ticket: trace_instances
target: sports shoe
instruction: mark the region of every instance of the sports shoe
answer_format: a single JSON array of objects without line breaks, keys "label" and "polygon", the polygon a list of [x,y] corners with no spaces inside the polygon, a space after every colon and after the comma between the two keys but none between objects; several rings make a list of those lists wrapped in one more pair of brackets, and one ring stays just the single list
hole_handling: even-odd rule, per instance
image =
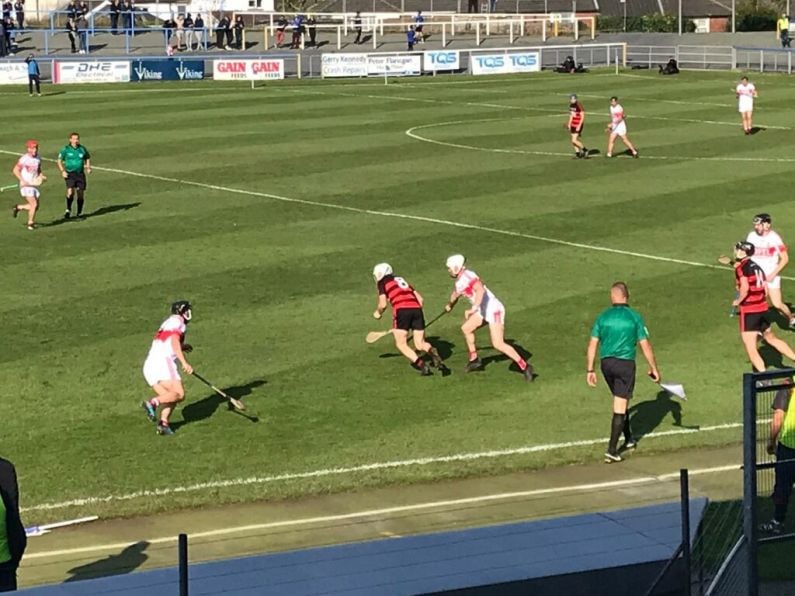
[{"label": "sports shoe", "polygon": [[613,157],[611,153],[607,153],[606,156],[607,158],[611,158]]},{"label": "sports shoe", "polygon": [[432,376],[432,372],[429,367],[428,364],[423,362],[422,367],[417,371],[419,372],[421,376]]},{"label": "sports shoe", "polygon": [[476,359],[469,361],[465,368],[465,372],[471,372],[480,371],[484,369],[484,365],[480,358],[476,358]]},{"label": "sports shoe", "polygon": [[778,521],[772,518],[769,522],[764,523],[759,526],[759,530],[766,533],[776,535],[780,535],[783,531],[783,523]]},{"label": "sports shoe", "polygon": [[639,158],[639,154],[636,150],[632,155],[633,158],[637,159]]},{"label": "sports shoe", "polygon": [[158,423],[157,428],[157,434],[162,435],[173,435],[174,431],[170,428],[170,426],[161,422],[162,423]]},{"label": "sports shoe", "polygon": [[152,422],[156,422],[156,411],[154,407],[147,401],[143,401],[142,405],[148,418]]},{"label": "sports shoe", "polygon": [[18,216],[19,210],[18,206],[15,205],[12,209],[12,215],[15,219]]},{"label": "sports shoe", "polygon": [[637,441],[633,438],[631,438],[627,440],[626,439],[620,450],[622,451],[633,450],[637,447]]},{"label": "sports shoe", "polygon": [[28,224],[26,229],[32,231],[36,229],[36,224]]},{"label": "sports shoe", "polygon": [[534,370],[531,364],[526,363],[526,368],[522,372],[525,380],[529,382],[533,382],[535,377]]},{"label": "sports shoe", "polygon": [[795,317],[794,317],[789,320],[789,328],[791,329],[795,329]]},{"label": "sports shoe", "polygon": [[620,455],[616,454],[611,454],[610,452],[606,452],[604,455],[604,462],[609,464],[612,463],[618,463],[623,461],[623,459]]},{"label": "sports shoe", "polygon": [[64,219],[69,219],[71,218],[71,214],[70,210],[65,210],[64,215]]}]

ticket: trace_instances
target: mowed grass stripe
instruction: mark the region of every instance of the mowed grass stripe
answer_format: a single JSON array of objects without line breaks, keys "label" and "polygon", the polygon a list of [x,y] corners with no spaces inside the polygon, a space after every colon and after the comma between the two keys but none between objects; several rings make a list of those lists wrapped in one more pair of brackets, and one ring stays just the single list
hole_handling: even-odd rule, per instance
[{"label": "mowed grass stripe", "polygon": [[[663,370],[689,384],[695,399],[685,407],[685,425],[731,419],[737,408],[736,377],[746,365],[724,302],[732,284],[721,272],[594,251],[439,224],[352,213],[98,171],[91,188],[111,202],[147,195],[140,207],[85,222],[85,228],[63,226],[29,236],[11,227],[0,242],[11,251],[39,243],[54,263],[7,271],[10,285],[24,275],[16,300],[29,293],[43,303],[38,320],[23,319],[3,333],[22,337],[14,361],[0,364],[0,380],[15,390],[0,405],[0,416],[9,421],[3,450],[23,468],[26,494],[38,502],[200,482],[209,479],[369,462],[605,435],[606,389],[587,390],[580,369],[590,321],[607,303],[606,289],[616,277],[629,280],[634,302],[647,315]],[[355,135],[356,146],[344,146],[350,135],[331,124],[312,158],[328,165],[305,177],[268,170],[266,137],[247,153],[236,143],[199,150],[190,158],[152,160],[152,171],[171,177],[182,169],[219,186],[420,215],[434,210],[440,219],[552,237],[562,237],[659,255],[686,253],[690,261],[747,228],[747,204],[730,184],[743,179],[764,197],[780,185],[766,170],[728,172],[723,164],[577,163],[567,159],[494,158],[437,147],[427,152],[401,133],[416,120],[498,113],[498,108],[450,106],[350,97],[343,101],[372,115],[398,105],[385,135]],[[462,249],[475,269],[508,305],[508,334],[532,352],[542,375],[537,386],[528,386],[502,361],[492,363],[484,375],[460,374],[466,356],[460,331],[462,308],[430,330],[451,344],[452,378],[419,379],[401,357],[378,358],[396,351],[387,343],[368,347],[361,339],[368,330],[389,326],[370,317],[375,298],[370,272],[374,262],[388,260],[426,294],[429,314],[445,300],[451,283],[443,268],[445,256]],[[181,462],[167,477],[139,463],[162,454],[163,445],[136,405],[148,393],[139,370],[153,332],[174,297],[195,299],[197,316],[188,339],[198,347],[191,359],[208,377],[225,386],[268,380],[247,397],[259,406],[264,421],[256,425],[227,412],[212,394],[189,380],[190,399],[174,421],[188,420],[174,438]],[[176,498],[168,506],[290,495],[362,485],[509,470],[542,464],[533,455],[480,464],[459,464],[253,488],[232,489]],[[187,130],[176,120],[147,142],[159,152],[177,136],[190,148],[191,135],[215,138],[222,123],[207,122],[210,132]],[[563,121],[538,111],[539,137],[523,139],[529,147],[556,143],[569,152]],[[124,160],[103,138],[99,153],[113,158],[104,164],[134,171],[146,133],[130,138]],[[670,413],[659,419],[655,385],[638,379],[646,426],[671,428]],[[659,442],[666,450],[735,439],[715,434]],[[59,244],[66,255],[85,256],[85,277],[96,271],[95,286],[71,279],[81,267],[58,259]],[[544,456],[544,463],[566,463],[599,454],[589,447]],[[166,505],[147,501],[107,507],[111,514],[147,511]],[[542,417],[562,403],[576,404],[578,418]],[[249,104],[247,117],[269,131],[263,104]],[[281,168],[291,155],[292,142],[279,143]],[[532,80],[558,89],[572,80],[549,78]],[[243,165],[245,174],[229,166],[205,172],[214,163]],[[713,224],[690,243],[700,221]],[[232,471],[225,456],[232,451],[239,462]],[[9,135],[22,134],[21,123],[11,122]],[[380,157],[362,164],[369,149]],[[105,413],[85,405],[107,404]],[[47,479],[67,475],[56,487]],[[703,352],[705,367],[691,357]],[[667,142],[658,123],[652,130]],[[293,155],[307,148],[302,138]],[[17,407],[35,401],[39,409]],[[672,122],[671,137],[681,134]],[[230,225],[238,222],[240,239]]]}]

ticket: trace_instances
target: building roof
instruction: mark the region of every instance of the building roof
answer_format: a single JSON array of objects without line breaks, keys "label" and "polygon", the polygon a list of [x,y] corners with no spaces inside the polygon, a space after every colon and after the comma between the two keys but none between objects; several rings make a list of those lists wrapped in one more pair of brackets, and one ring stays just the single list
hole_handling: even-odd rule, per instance
[{"label": "building roof", "polygon": [[[731,16],[731,0],[682,0],[683,15],[688,18],[721,17]],[[626,16],[631,17],[637,17],[646,15],[663,13],[668,15],[677,16],[679,0],[626,0]],[[619,0],[597,0],[600,14],[608,16],[624,16],[625,5]]]}]

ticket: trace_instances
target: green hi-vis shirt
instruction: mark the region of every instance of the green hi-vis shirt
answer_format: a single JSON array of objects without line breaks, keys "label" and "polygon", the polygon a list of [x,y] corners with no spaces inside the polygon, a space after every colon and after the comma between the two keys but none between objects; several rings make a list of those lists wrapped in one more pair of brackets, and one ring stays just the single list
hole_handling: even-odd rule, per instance
[{"label": "green hi-vis shirt", "polygon": [[69,143],[59,151],[59,159],[64,163],[64,167],[67,172],[74,173],[82,173],[84,169],[84,165],[86,160],[90,159],[90,155],[88,151],[83,145],[79,144],[75,147],[72,147]]},{"label": "green hi-vis shirt", "polygon": [[613,305],[598,316],[591,330],[591,337],[599,339],[599,359],[610,358],[615,358],[633,361],[636,357],[636,346],[638,341],[648,338],[649,334],[642,317],[639,313],[627,305]]},{"label": "green hi-vis shirt", "polygon": [[795,449],[795,401],[790,400],[782,425],[779,435],[779,442],[790,449]]},{"label": "green hi-vis shirt", "polygon": [[6,507],[1,497],[0,500],[0,564],[5,563],[11,560],[11,554],[9,546],[6,522]]}]

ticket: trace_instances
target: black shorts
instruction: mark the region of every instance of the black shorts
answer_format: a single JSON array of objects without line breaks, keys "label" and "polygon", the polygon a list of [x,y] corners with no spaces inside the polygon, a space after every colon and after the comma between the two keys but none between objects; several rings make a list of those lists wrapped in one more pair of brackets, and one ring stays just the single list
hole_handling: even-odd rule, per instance
[{"label": "black shorts", "polygon": [[65,179],[67,189],[68,188],[86,190],[86,177],[84,172],[67,172],[67,176]]},{"label": "black shorts", "polygon": [[764,332],[771,326],[766,316],[767,312],[759,312],[757,313],[741,313],[739,318],[740,324],[740,332]]},{"label": "black shorts", "polygon": [[634,360],[629,360],[614,358],[605,358],[601,360],[601,370],[607,384],[610,389],[613,396],[629,399],[633,396],[635,382],[636,368],[636,364]]},{"label": "black shorts", "polygon": [[393,324],[393,328],[407,331],[414,330],[425,330],[425,323],[423,311],[421,308],[405,308],[397,311],[394,316]]},{"label": "black shorts", "polygon": [[583,131],[584,127],[584,125],[580,125],[579,129],[576,127],[570,127],[570,133],[573,134],[581,135]]}]

